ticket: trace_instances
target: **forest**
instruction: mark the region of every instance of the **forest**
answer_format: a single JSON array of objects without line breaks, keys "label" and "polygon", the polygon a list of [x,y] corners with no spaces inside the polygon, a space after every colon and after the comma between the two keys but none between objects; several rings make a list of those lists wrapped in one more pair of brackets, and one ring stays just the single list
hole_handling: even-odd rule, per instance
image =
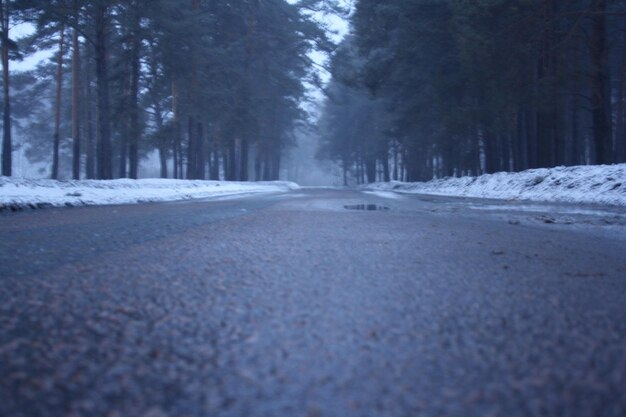
[{"label": "forest", "polygon": [[358,0],[351,16],[351,32],[334,53],[331,66],[333,78],[327,87],[327,98],[320,124],[322,142],[318,157],[336,161],[342,166],[346,183],[398,180],[410,181],[546,167],[626,162],[626,2],[621,0],[393,0]]},{"label": "forest", "polygon": [[[160,177],[185,179],[274,180],[284,177],[284,156],[302,132],[318,138],[317,159],[335,162],[342,170],[345,184],[398,180],[410,181],[546,167],[626,162],[626,0],[356,0],[352,2],[324,0],[0,0],[0,33],[2,64],[2,175],[12,176],[12,156],[19,147],[30,163],[44,165],[43,174],[54,179],[138,178],[141,161],[157,153]],[[351,30],[337,46],[331,39],[332,32],[319,13],[344,13]],[[12,63],[46,50],[52,55],[27,71],[10,71]],[[329,55],[330,81],[321,80],[319,64],[310,57],[313,51]],[[304,103],[311,102],[315,87],[324,91],[320,114],[311,114]],[[15,31],[21,24],[35,29],[25,37]]]},{"label": "forest", "polygon": [[[237,1],[182,0],[0,0],[3,106],[2,175],[11,176],[16,133],[23,137],[29,161],[45,163],[50,178],[98,179],[137,178],[140,162],[149,152],[158,151],[161,177],[197,179],[256,180],[278,180],[283,149],[292,143],[294,130],[307,119],[301,102],[307,100],[308,86],[320,84],[309,54],[312,50],[330,52],[333,47],[324,24],[312,16],[331,6],[329,1],[241,0]],[[41,51],[53,51],[52,56],[28,71],[11,71],[11,63]],[[12,36],[19,25],[35,28],[28,36]]]}]

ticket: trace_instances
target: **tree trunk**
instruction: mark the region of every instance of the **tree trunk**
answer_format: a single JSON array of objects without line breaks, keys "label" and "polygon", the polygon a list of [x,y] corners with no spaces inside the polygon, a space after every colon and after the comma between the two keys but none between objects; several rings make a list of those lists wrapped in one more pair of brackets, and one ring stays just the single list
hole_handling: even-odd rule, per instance
[{"label": "tree trunk", "polygon": [[228,164],[227,168],[228,168],[226,176],[226,180],[231,181],[237,181],[237,167],[236,148],[236,144],[234,139],[230,139],[228,146]]},{"label": "tree trunk", "polygon": [[179,177],[179,170],[178,163],[179,165],[178,147],[176,142],[174,142],[173,147],[173,177],[176,179],[180,178]]},{"label": "tree trunk", "polygon": [[383,170],[383,181],[386,182],[390,182],[391,180],[390,167],[389,163],[389,159],[388,157],[384,157],[381,162],[382,162]]},{"label": "tree trunk", "polygon": [[129,110],[130,122],[129,155],[129,177],[133,179],[138,179],[138,169],[139,161],[138,148],[139,138],[141,134],[139,119],[139,105],[138,101],[139,91],[140,65],[140,50],[142,41],[140,31],[140,18],[137,1],[133,2],[132,44],[131,59],[130,108]]},{"label": "tree trunk", "polygon": [[206,164],[205,155],[205,142],[204,127],[202,122],[198,122],[197,125],[196,157],[195,168],[195,179],[205,180],[205,168]]},{"label": "tree trunk", "polygon": [[219,128],[216,123],[213,127],[211,137],[211,156],[212,160],[210,170],[210,180],[220,180],[220,168],[219,145],[219,139],[220,135]]},{"label": "tree trunk", "polygon": [[609,78],[608,71],[608,54],[606,20],[606,0],[595,0],[592,18],[591,49],[592,73],[591,77],[593,136],[595,153],[595,163],[602,164],[610,163],[611,123],[610,101],[607,99]]},{"label": "tree trunk", "polygon": [[229,166],[229,162],[228,153],[227,149],[223,149],[221,153],[220,151],[222,163],[223,164],[224,180],[228,180]]},{"label": "tree trunk", "polygon": [[393,148],[393,179],[394,181],[398,181],[399,177],[399,158],[398,141],[394,139]]},{"label": "tree trunk", "polygon": [[[86,146],[86,170],[85,174],[87,179],[96,179],[96,145],[94,135],[94,123],[92,87],[90,77],[90,71],[85,71],[85,80],[84,84],[85,92],[85,120]],[[90,59],[84,61],[88,64],[84,65],[89,69],[91,69],[91,65],[89,65]]]},{"label": "tree trunk", "polygon": [[3,133],[2,156],[2,175],[7,176],[12,176],[12,146],[11,123],[10,88],[9,87],[10,80],[9,73],[9,47],[8,43],[9,39],[9,0],[0,0],[0,16],[1,42],[2,42],[1,49],[2,70],[3,82]]},{"label": "tree trunk", "polygon": [[376,182],[376,159],[374,158],[367,158],[365,161],[365,167],[366,177],[367,183],[372,183]]},{"label": "tree trunk", "polygon": [[60,132],[61,114],[62,83],[63,81],[63,64],[65,28],[62,23],[60,31],[59,48],[57,62],[56,86],[55,109],[55,116],[54,118],[55,122],[53,140],[53,158],[51,178],[57,180],[58,179],[59,163]]},{"label": "tree trunk", "polygon": [[389,140],[385,138],[382,148],[383,148],[380,157],[382,165],[383,177],[383,182],[390,182],[391,178],[389,159]]},{"label": "tree trunk", "polygon": [[263,154],[263,150],[261,146],[257,142],[256,146],[255,159],[254,165],[255,181],[259,181],[262,180],[262,174],[263,166],[262,168]]},{"label": "tree trunk", "polygon": [[120,65],[122,67],[121,76],[121,85],[122,89],[121,94],[121,107],[124,112],[124,116],[121,121],[120,129],[121,133],[118,139],[119,154],[118,175],[121,178],[126,178],[128,175],[127,166],[128,168],[128,150],[131,132],[131,112],[130,108],[131,82],[131,75],[130,62],[128,59],[124,59]]},{"label": "tree trunk", "polygon": [[270,181],[277,181],[280,179],[281,163],[281,155],[280,151],[276,150],[275,150],[272,157],[272,168]]},{"label": "tree trunk", "polygon": [[179,94],[178,85],[174,79],[171,86],[172,92],[172,117],[173,131],[174,139],[173,137],[174,169],[173,167],[174,174],[174,178],[178,179],[182,179],[182,151],[181,134],[180,117]]},{"label": "tree trunk", "polygon": [[523,113],[521,109],[517,110],[514,120],[515,130],[515,134],[513,154],[513,171],[516,172],[521,171],[523,166],[523,140],[524,136]]},{"label": "tree trunk", "polygon": [[[128,138],[130,129],[128,123],[124,123],[121,129],[121,134],[118,139],[119,143],[119,159],[118,174],[119,178],[126,178],[127,176],[128,143]],[[128,103],[128,80],[126,73],[123,81],[124,87],[123,99],[124,103]]]},{"label": "tree trunk", "polygon": [[96,72],[97,84],[97,117],[98,121],[97,138],[97,175],[99,179],[113,179],[112,158],[112,147],[110,133],[110,113],[108,71],[107,40],[106,36],[108,28],[107,20],[108,18],[108,6],[100,1],[96,6],[95,21],[96,38],[95,47]]},{"label": "tree trunk", "polygon": [[168,178],[169,174],[168,173],[168,148],[166,142],[161,138],[159,149],[160,172],[160,178]]},{"label": "tree trunk", "polygon": [[119,137],[119,157],[118,174],[119,178],[128,178],[128,138],[130,129],[126,125],[123,129],[122,133]]},{"label": "tree trunk", "polygon": [[249,181],[248,167],[249,149],[249,144],[247,139],[242,139],[241,144],[240,167],[240,173],[239,177],[241,181]]},{"label": "tree trunk", "polygon": [[156,130],[158,133],[158,147],[160,167],[160,178],[168,178],[168,142],[167,138],[163,134],[163,125],[164,125],[162,109],[159,100],[155,100],[154,107],[154,119]]},{"label": "tree trunk", "polygon": [[485,161],[485,173],[489,174],[497,172],[498,168],[498,160],[497,149],[495,143],[494,134],[486,130],[482,134],[482,138],[484,147]]},{"label": "tree trunk", "polygon": [[269,181],[271,176],[271,162],[270,153],[271,152],[266,149],[263,155],[262,179],[264,181]]},{"label": "tree trunk", "polygon": [[580,145],[581,143],[579,130],[579,107],[577,98],[573,97],[570,101],[570,144],[568,165],[577,165],[580,163],[581,157],[580,158],[581,152]]},{"label": "tree trunk", "polygon": [[626,80],[626,27],[623,28],[622,50],[621,65],[619,71],[618,93],[616,113],[617,113],[616,123],[615,146],[615,162],[619,163],[626,162],[626,122],[625,118]]},{"label": "tree trunk", "polygon": [[194,119],[191,115],[188,118],[187,132],[188,136],[187,161],[187,179],[194,179],[195,177],[196,148],[195,144],[196,142],[194,128]]},{"label": "tree trunk", "polygon": [[[187,179],[197,178],[199,144],[200,138],[197,137],[195,130],[196,119],[200,119],[198,112],[198,101],[197,93],[199,81],[198,78],[198,63],[197,48],[190,46],[187,64],[189,68],[190,85],[187,89],[187,104],[188,102],[187,112],[189,116],[188,133],[187,164]],[[193,14],[197,13],[200,7],[200,0],[191,0],[191,10]]]},{"label": "tree trunk", "polygon": [[[72,127],[73,149],[73,163],[72,165],[73,179],[78,180],[80,179],[81,156],[80,119],[80,48],[77,29],[73,29],[72,40]],[[77,22],[78,20],[78,11],[77,0],[74,0],[74,15]]]}]

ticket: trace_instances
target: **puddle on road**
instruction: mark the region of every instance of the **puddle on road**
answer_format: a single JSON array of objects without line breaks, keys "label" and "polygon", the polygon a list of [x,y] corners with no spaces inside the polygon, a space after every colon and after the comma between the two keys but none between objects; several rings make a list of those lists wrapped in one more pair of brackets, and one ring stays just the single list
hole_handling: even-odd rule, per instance
[{"label": "puddle on road", "polygon": [[374,204],[357,204],[355,205],[344,205],[344,209],[350,210],[371,211],[386,211],[390,210],[390,208],[385,206],[382,206]]}]

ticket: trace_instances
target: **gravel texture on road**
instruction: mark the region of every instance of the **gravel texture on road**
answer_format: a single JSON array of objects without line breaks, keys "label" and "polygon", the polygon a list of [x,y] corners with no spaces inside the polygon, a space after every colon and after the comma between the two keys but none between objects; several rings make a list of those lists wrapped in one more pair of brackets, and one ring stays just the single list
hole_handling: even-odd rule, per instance
[{"label": "gravel texture on road", "polygon": [[[408,197],[389,199],[348,190],[303,190],[289,194],[226,201],[46,210],[0,215],[0,417],[115,417],[274,416],[278,417],[427,416],[626,416],[626,264],[624,240],[558,224],[527,220],[537,216],[467,208],[479,202],[453,204],[455,200]],[[381,205],[389,210],[346,210],[344,206]]]}]

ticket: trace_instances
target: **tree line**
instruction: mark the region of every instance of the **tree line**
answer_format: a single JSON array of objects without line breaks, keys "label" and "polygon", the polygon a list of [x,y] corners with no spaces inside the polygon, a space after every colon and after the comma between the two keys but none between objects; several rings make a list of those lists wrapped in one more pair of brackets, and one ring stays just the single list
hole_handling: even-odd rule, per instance
[{"label": "tree line", "polygon": [[[293,130],[305,119],[301,104],[306,97],[306,83],[317,83],[316,72],[308,55],[311,50],[329,51],[333,46],[327,37],[327,29],[312,16],[330,6],[328,1],[241,0],[235,1],[201,0],[0,0],[3,102],[2,175],[12,175],[13,130],[19,131],[27,141],[26,153],[31,161],[51,161],[50,177],[59,178],[64,173],[74,178],[105,179],[124,177],[137,178],[140,159],[150,152],[158,149],[161,176],[192,179],[263,180],[279,179],[282,152],[290,143]],[[54,50],[53,58],[28,71],[11,73],[10,62],[43,50]],[[35,27],[34,34],[22,39],[12,39],[11,27],[17,22],[27,22]]]},{"label": "tree line", "polygon": [[352,30],[333,56],[331,80],[321,121],[322,141],[319,156],[336,160],[343,166],[346,182],[354,177],[358,182],[399,180],[418,181],[436,177],[468,175],[563,165],[626,163],[626,3],[622,0],[387,0],[357,0],[352,18]]}]

